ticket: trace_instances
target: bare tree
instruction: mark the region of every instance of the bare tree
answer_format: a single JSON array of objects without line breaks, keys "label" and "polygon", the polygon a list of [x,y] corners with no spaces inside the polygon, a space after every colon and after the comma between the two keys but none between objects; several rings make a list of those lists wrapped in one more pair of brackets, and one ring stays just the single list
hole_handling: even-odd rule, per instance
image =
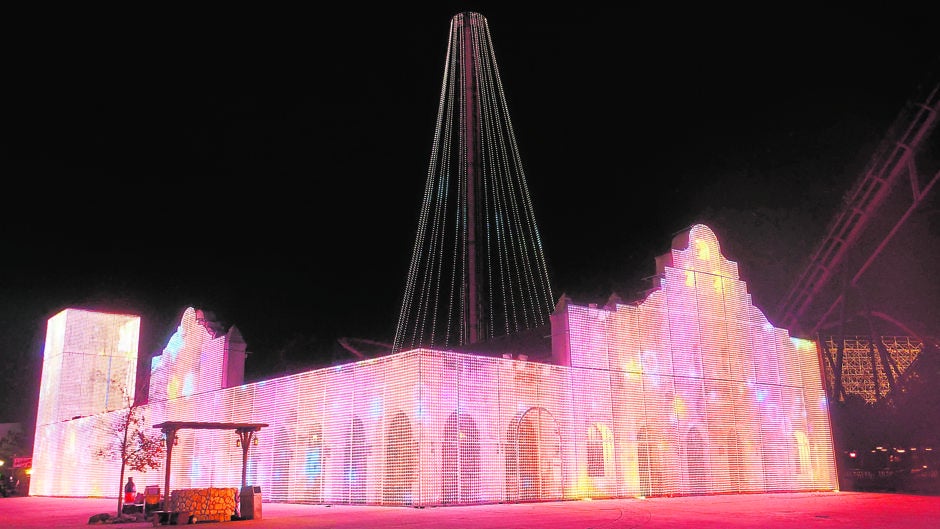
[{"label": "bare tree", "polygon": [[102,459],[121,462],[117,510],[118,517],[122,514],[124,498],[124,479],[126,468],[139,472],[158,468],[162,462],[165,450],[161,433],[148,433],[142,430],[145,420],[142,408],[122,385],[121,390],[126,406],[122,409],[106,415],[109,422],[105,425],[111,437],[107,445],[96,450],[95,455]]}]

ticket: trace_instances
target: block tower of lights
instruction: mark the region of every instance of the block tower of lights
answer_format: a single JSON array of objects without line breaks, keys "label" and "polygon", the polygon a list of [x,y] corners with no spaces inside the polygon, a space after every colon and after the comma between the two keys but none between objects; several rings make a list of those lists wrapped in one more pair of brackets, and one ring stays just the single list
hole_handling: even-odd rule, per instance
[{"label": "block tower of lights", "polygon": [[136,380],[140,326],[140,316],[106,313],[70,308],[60,312],[48,320],[38,407],[37,426],[118,409],[126,407],[125,394],[133,399]]}]

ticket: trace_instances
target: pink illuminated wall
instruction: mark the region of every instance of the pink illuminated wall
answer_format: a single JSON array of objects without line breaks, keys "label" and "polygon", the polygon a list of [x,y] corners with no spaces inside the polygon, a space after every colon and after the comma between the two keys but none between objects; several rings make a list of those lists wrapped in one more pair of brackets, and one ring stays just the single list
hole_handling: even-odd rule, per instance
[{"label": "pink illuminated wall", "polygon": [[214,327],[202,310],[190,308],[183,312],[180,324],[161,353],[152,358],[149,401],[155,402],[203,393],[243,383],[245,347],[237,328],[233,327],[224,335]]},{"label": "pink illuminated wall", "polygon": [[591,475],[583,465],[577,467],[587,488],[617,494],[609,483],[610,478],[630,492],[645,495],[823,489],[837,487],[830,425],[816,343],[790,337],[786,330],[775,328],[752,303],[744,282],[739,279],[736,263],[724,259],[713,231],[699,224],[675,238],[671,252],[657,259],[658,287],[641,303],[600,307],[565,305],[553,315],[554,362],[572,366],[572,381],[592,397],[574,409],[577,423],[612,428],[613,453],[623,458],[615,472]]},{"label": "pink illuminated wall", "polygon": [[[838,488],[829,421],[816,345],[773,327],[752,303],[734,263],[722,258],[716,237],[701,224],[675,240],[672,251],[658,260],[659,286],[644,301],[600,307],[579,305],[562,298],[552,318],[553,364],[421,349],[249,384],[226,385],[221,377],[233,336],[216,336],[184,315],[180,328],[154,366],[147,422],[188,421],[266,423],[249,455],[248,482],[262,487],[264,501],[398,505],[439,505],[707,493],[826,490]],[[91,458],[110,413],[38,426],[31,494],[93,496],[115,488],[119,468]],[[181,430],[173,453],[172,488],[240,486],[241,456],[234,432],[220,430]],[[163,469],[134,476],[139,486],[163,483]]]}]

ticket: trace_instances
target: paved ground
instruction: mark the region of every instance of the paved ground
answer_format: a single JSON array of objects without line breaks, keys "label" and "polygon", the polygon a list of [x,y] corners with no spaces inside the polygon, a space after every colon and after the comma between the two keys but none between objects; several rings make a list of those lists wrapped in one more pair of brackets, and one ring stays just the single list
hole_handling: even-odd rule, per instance
[{"label": "paved ground", "polygon": [[[199,524],[222,529],[267,529],[310,528],[351,529],[368,528],[411,529],[676,529],[937,529],[940,525],[940,495],[923,495],[859,492],[832,492],[828,493],[791,493],[584,501],[429,508],[304,505],[263,503],[261,519]],[[4,529],[88,529],[88,517],[101,512],[114,513],[117,499],[27,497],[0,498],[0,526]],[[137,529],[154,527],[150,521],[103,526],[118,529]]]}]

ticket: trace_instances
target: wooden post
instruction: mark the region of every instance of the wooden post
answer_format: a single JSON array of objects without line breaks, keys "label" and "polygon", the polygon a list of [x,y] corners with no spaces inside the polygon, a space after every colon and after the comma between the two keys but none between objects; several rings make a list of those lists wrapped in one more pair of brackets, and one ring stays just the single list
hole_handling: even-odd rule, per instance
[{"label": "wooden post", "polygon": [[164,427],[162,430],[164,434],[166,447],[165,481],[163,495],[163,501],[161,510],[168,511],[169,509],[170,487],[170,481],[172,454],[173,447],[177,438],[177,428],[173,427]]},{"label": "wooden post", "polygon": [[237,432],[241,446],[243,458],[242,459],[242,473],[241,486],[242,488],[246,487],[247,459],[251,443],[254,437],[254,431],[249,429],[238,429]]}]

